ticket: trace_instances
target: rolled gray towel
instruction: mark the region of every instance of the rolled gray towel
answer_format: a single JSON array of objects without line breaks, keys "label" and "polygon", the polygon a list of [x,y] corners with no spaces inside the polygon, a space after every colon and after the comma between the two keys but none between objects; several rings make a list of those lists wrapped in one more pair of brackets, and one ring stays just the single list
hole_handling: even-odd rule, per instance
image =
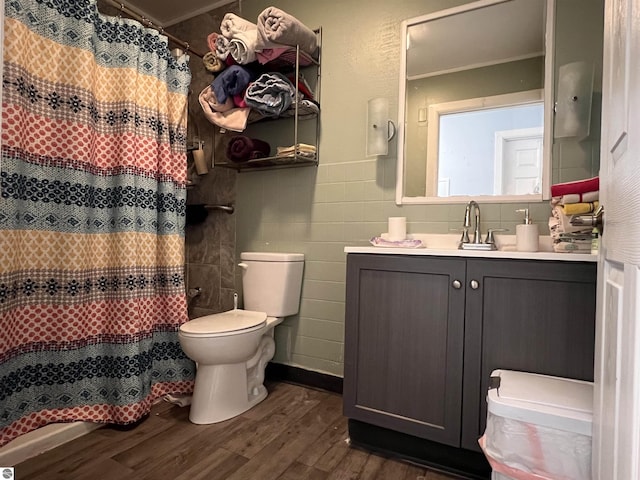
[{"label": "rolled gray towel", "polygon": [[279,116],[291,106],[295,93],[295,87],[285,76],[277,72],[272,72],[263,74],[250,84],[245,93],[245,101],[248,106],[267,116]]},{"label": "rolled gray towel", "polygon": [[261,50],[265,48],[272,48],[275,46],[287,45],[294,46],[299,45],[301,50],[311,55],[315,54],[318,47],[316,33],[293,16],[276,7],[271,6],[262,11],[258,18],[257,24],[258,34],[258,42],[255,50]]}]

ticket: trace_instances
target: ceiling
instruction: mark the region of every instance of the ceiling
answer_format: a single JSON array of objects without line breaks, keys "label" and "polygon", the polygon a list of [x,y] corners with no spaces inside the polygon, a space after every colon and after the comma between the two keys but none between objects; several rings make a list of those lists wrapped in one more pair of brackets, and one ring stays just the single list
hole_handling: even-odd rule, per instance
[{"label": "ceiling", "polygon": [[462,70],[544,55],[545,19],[545,0],[512,0],[471,10],[466,5],[422,17],[423,21],[408,26],[407,79],[414,79]]},{"label": "ceiling", "polygon": [[217,1],[205,0],[122,0],[121,3],[147,18],[156,25],[167,27],[222,6],[233,2],[235,0],[219,0]]}]

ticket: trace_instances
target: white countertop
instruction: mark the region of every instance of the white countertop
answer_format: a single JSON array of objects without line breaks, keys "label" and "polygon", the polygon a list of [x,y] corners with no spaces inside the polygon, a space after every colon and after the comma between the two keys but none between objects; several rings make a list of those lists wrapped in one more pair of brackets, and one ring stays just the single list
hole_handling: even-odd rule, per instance
[{"label": "white countertop", "polygon": [[387,254],[396,255],[446,256],[465,257],[524,259],[535,260],[570,261],[593,262],[597,262],[597,255],[587,254],[544,252],[531,252],[503,251],[498,250],[492,251],[457,250],[445,249],[415,248],[394,248],[367,246],[348,246],[343,250],[347,253]]},{"label": "white countertop", "polygon": [[503,235],[496,238],[496,243],[500,249],[491,251],[461,250],[456,248],[458,236],[431,234],[416,234],[411,236],[422,240],[427,248],[405,248],[374,246],[367,244],[344,247],[344,253],[358,253],[396,255],[442,256],[461,257],[521,259],[532,260],[563,261],[597,262],[598,256],[588,253],[557,253],[552,250],[549,237],[540,237],[540,247],[542,251],[534,252],[520,252],[515,250],[515,236]]}]

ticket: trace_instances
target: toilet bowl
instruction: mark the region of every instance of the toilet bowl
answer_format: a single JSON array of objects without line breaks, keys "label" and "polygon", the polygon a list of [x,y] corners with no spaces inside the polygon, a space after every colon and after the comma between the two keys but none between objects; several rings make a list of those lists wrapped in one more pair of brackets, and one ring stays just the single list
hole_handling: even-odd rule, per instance
[{"label": "toilet bowl", "polygon": [[282,322],[282,318],[269,317],[263,312],[255,312],[238,309],[218,314],[198,318],[184,324],[179,331],[179,340],[184,351],[189,357],[197,362],[197,370],[190,414],[190,420],[197,424],[206,424],[220,422],[239,415],[264,399],[268,394],[263,384],[265,366],[275,353],[275,343],[272,336],[274,327]]},{"label": "toilet bowl", "polygon": [[234,417],[248,410],[266,398],[268,393],[263,384],[265,367],[275,354],[274,327],[281,323],[284,317],[298,313],[304,260],[303,254],[272,253],[268,252],[246,252],[241,254],[245,310],[236,308],[229,311],[197,318],[184,323],[179,329],[179,341],[186,355],[198,364],[189,418],[193,423],[202,424],[217,423]]}]

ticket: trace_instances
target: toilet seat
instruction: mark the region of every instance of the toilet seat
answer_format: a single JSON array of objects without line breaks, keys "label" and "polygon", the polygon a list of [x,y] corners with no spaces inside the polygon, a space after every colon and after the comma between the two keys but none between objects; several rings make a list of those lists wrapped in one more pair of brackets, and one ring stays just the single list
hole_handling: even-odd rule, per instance
[{"label": "toilet seat", "polygon": [[214,337],[225,336],[248,333],[264,327],[267,319],[267,314],[264,312],[258,312],[238,309],[200,317],[189,321],[180,326],[180,334],[190,337]]}]

